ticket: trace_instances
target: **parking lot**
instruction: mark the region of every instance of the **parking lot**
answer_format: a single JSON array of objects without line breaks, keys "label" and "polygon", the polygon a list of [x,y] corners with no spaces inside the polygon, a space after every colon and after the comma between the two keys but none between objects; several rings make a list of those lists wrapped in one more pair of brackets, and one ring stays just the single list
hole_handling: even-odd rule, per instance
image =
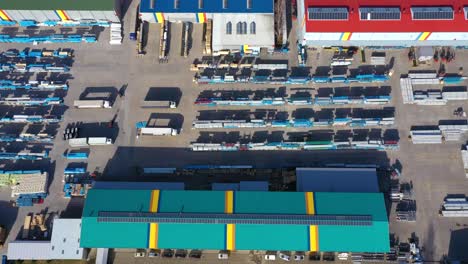
[{"label": "parking lot", "polygon": [[[294,94],[297,88],[315,93],[324,88],[345,87],[341,84],[279,85],[259,84],[219,84],[199,85],[193,82],[194,72],[190,72],[190,64],[202,55],[202,25],[194,25],[192,34],[193,44],[187,58],[180,56],[182,24],[172,24],[171,29],[171,40],[168,63],[162,64],[158,63],[159,25],[150,24],[145,56],[136,56],[136,43],[128,40],[128,33],[132,31],[136,3],[132,3],[124,22],[124,43],[120,46],[108,45],[109,35],[108,29],[99,32],[99,43],[59,44],[42,44],[33,47],[51,49],[70,48],[75,51],[69,81],[70,88],[65,96],[64,120],[57,129],[57,135],[50,153],[50,161],[33,161],[1,162],[1,169],[41,169],[50,172],[49,195],[43,204],[19,209],[10,207],[10,189],[2,188],[0,192],[0,212],[0,223],[6,223],[11,228],[9,240],[14,240],[19,232],[25,214],[45,210],[52,212],[61,212],[68,208],[78,217],[82,202],[63,198],[63,172],[68,163],[61,155],[70,147],[61,137],[66,125],[78,122],[87,124],[86,132],[91,135],[115,137],[115,145],[91,147],[90,157],[87,162],[87,170],[101,172],[103,179],[151,181],[158,178],[143,179],[134,177],[136,167],[178,167],[201,164],[224,165],[251,165],[262,168],[304,166],[317,166],[334,163],[392,165],[398,160],[401,165],[402,180],[413,182],[414,189],[413,198],[417,204],[417,223],[394,222],[394,214],[390,216],[390,231],[401,241],[406,241],[413,233],[418,236],[426,261],[438,261],[445,255],[462,257],[467,255],[450,242],[452,232],[466,228],[468,220],[461,218],[443,218],[437,215],[440,205],[447,194],[465,194],[468,187],[461,160],[460,148],[464,141],[434,145],[413,145],[408,139],[410,127],[414,125],[435,125],[441,120],[461,118],[453,116],[453,111],[460,106],[468,110],[468,101],[450,101],[446,106],[430,106],[404,105],[402,101],[399,76],[411,70],[438,70],[439,64],[433,63],[412,68],[412,62],[408,61],[407,50],[385,50],[387,59],[394,58],[394,72],[389,82],[384,84],[351,84],[346,86],[390,87],[391,102],[384,107],[394,107],[396,124],[388,128],[398,129],[399,139],[399,150],[378,151],[370,150],[217,152],[190,152],[188,146],[213,130],[192,129],[192,122],[207,114],[211,118],[229,111],[246,110],[252,112],[282,113],[291,118],[301,111],[307,113],[309,106],[211,107],[194,105],[195,101],[204,90],[251,90],[282,89],[288,94]],[[285,128],[273,128],[217,130],[213,132],[233,132],[226,135],[221,134],[221,141],[226,141],[267,134],[277,140],[288,139],[288,133],[314,131],[323,129]],[[135,124],[141,121],[146,121],[152,116],[170,119],[181,132],[178,136],[144,136],[137,138]],[[73,109],[73,102],[89,93],[111,93],[113,100],[113,109]],[[144,109],[139,106],[150,91],[167,91],[169,96],[178,102],[178,109]],[[320,50],[310,51],[307,66],[311,67],[311,73],[316,73],[321,67],[330,65],[331,51]],[[446,65],[448,73],[458,73],[461,67],[468,69],[468,51],[457,49],[456,60]],[[290,66],[297,66],[296,48],[292,45],[290,52],[286,55],[275,55],[269,58],[289,59]],[[13,48],[21,50],[32,46],[23,44],[1,44],[1,52]],[[124,261],[114,263],[144,263],[148,261],[127,256]],[[311,116],[325,108],[345,108],[345,106],[333,106],[321,107],[313,106]],[[360,54],[356,54],[351,69],[360,66]],[[244,263],[250,257],[240,254],[238,263]],[[116,95],[122,87],[126,88],[124,97]],[[359,108],[376,109],[383,106],[358,106]],[[216,257],[211,257],[202,262],[217,262]],[[115,119],[112,131],[107,128],[110,121]],[[372,50],[366,50],[366,58],[370,57]],[[330,130],[350,130],[351,128],[335,128]],[[289,43],[295,43],[294,33]]]}]

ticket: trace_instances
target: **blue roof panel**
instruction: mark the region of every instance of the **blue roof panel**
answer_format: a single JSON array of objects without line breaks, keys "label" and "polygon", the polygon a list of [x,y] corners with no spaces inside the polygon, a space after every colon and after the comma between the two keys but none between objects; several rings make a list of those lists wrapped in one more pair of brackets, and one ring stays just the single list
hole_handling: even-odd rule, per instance
[{"label": "blue roof panel", "polygon": [[[140,7],[140,12],[145,13],[153,13],[157,12],[168,13],[273,13],[273,0],[251,0],[252,4],[251,8],[247,8],[247,4],[248,0],[224,0],[227,1],[227,7],[223,9],[223,0],[208,0],[203,0],[203,8],[198,8],[199,1],[195,0],[141,0]],[[179,1],[179,7],[175,9],[175,1]]]}]

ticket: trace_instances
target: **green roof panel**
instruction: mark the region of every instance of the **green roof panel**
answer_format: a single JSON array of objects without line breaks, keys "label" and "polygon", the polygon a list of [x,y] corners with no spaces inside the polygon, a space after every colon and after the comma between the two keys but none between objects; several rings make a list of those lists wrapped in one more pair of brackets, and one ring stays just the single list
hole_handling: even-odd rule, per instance
[{"label": "green roof panel", "polygon": [[235,241],[237,250],[308,250],[308,226],[294,225],[250,225],[238,224],[235,228]]},{"label": "green roof panel", "polygon": [[356,215],[372,215],[373,219],[373,226],[319,226],[319,247],[321,251],[340,251],[379,252],[388,252],[390,246],[388,231],[389,229],[384,200],[382,193],[315,193],[315,197],[316,213],[324,215],[331,214]]},{"label": "green roof panel", "polygon": [[91,11],[95,10],[104,11],[111,11],[115,10],[115,0],[49,0],[0,0],[0,9],[7,10],[66,10],[70,11],[75,10],[87,10]]},{"label": "green roof panel", "polygon": [[213,249],[220,250],[225,249],[225,225],[219,224],[166,224],[160,223],[158,230],[158,248],[171,248],[194,249]]},{"label": "green roof panel", "polygon": [[169,212],[176,213],[180,212],[187,213],[224,213],[225,205],[224,206],[225,196],[225,192],[221,191],[180,191],[177,190],[173,191],[161,191],[158,212]]},{"label": "green roof panel", "polygon": [[147,248],[148,244],[149,225],[146,223],[133,223],[130,225],[126,223],[98,223],[97,218],[91,217],[84,217],[82,220],[82,225],[80,245],[90,248],[99,248],[104,246],[108,248]]},{"label": "green roof panel", "polygon": [[[260,192],[250,191],[248,192],[235,192],[234,201],[234,212],[236,213],[269,214],[305,214],[305,198],[304,193],[292,192]],[[290,202],[294,200],[294,203]]]}]

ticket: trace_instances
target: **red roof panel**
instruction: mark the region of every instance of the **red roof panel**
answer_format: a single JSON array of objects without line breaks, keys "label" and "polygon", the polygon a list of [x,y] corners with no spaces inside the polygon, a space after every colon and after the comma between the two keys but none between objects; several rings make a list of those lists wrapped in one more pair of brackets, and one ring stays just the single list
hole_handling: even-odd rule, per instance
[{"label": "red roof panel", "polygon": [[[468,0],[409,0],[405,1],[399,0],[384,0],[380,1],[374,0],[304,0],[305,4],[306,32],[468,32],[468,20],[465,19],[464,7],[468,5]],[[451,6],[454,10],[454,20],[412,20],[411,15],[411,6]],[[349,20],[343,21],[331,21],[327,20],[321,21],[307,19],[307,11],[308,7],[344,7],[348,7],[349,13]],[[401,13],[401,20],[374,21],[364,20],[360,20],[359,11],[359,7],[400,7]]]}]

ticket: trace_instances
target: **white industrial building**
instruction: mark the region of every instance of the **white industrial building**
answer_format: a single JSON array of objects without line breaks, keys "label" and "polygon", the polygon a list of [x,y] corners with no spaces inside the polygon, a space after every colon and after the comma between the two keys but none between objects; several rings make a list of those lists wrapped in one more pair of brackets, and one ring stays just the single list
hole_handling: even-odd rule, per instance
[{"label": "white industrial building", "polygon": [[28,240],[19,240],[8,243],[8,251],[7,255],[9,260],[78,260],[86,258],[87,251],[80,247],[81,227],[81,219],[54,219],[53,224],[51,240],[50,241]]},{"label": "white industrial building", "polygon": [[273,0],[180,0],[176,1],[170,0],[141,0],[140,9],[140,16],[142,20],[150,23],[177,22],[205,23],[211,20],[212,24],[212,45],[213,51],[217,51],[225,49],[238,50],[250,50],[257,51],[261,48],[273,49],[275,44],[274,35],[274,11]]}]

